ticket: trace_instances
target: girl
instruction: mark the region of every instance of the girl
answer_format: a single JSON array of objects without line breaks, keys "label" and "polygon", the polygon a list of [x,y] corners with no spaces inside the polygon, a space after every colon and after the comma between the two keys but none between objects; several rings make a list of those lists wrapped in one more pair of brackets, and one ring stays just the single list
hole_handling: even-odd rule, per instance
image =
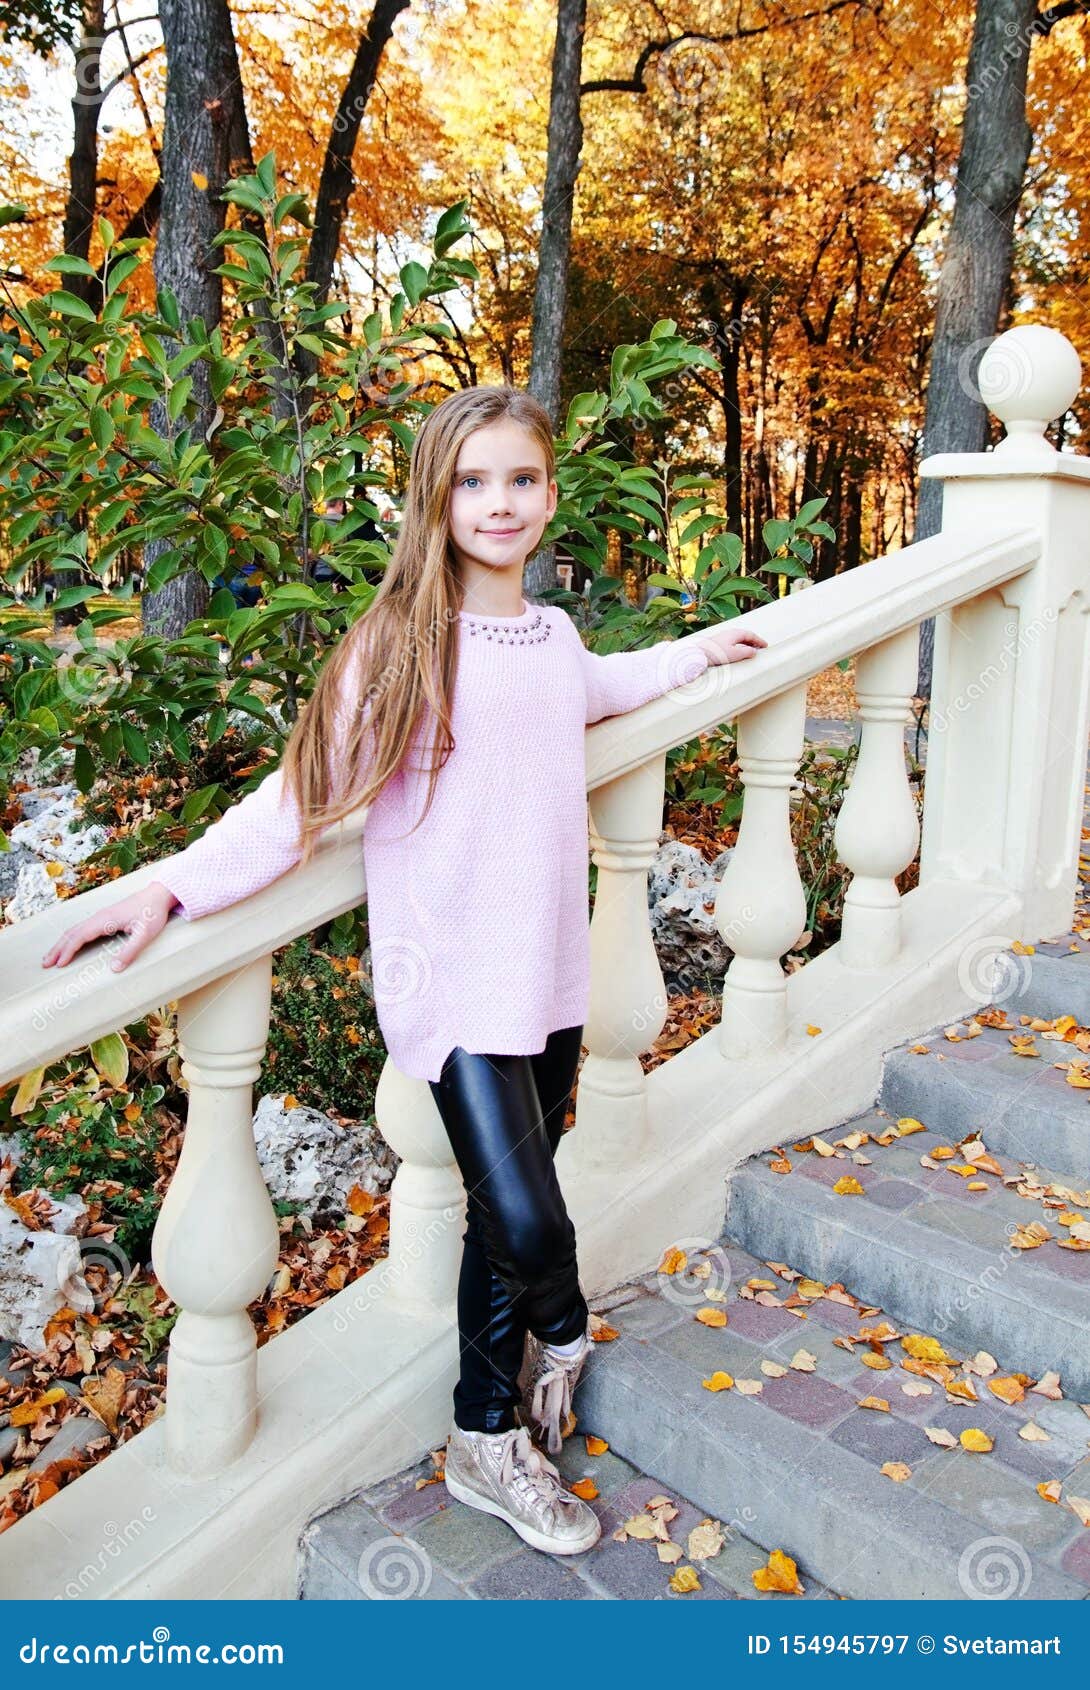
[{"label": "girl", "polygon": [[735,625],[626,654],[592,655],[563,609],[524,602],[521,576],[557,506],[554,447],[549,415],[533,397],[507,385],[455,392],[430,412],[415,438],[403,516],[394,552],[370,606],[331,652],[275,770],[139,891],[67,931],[42,958],[62,965],[95,936],[124,930],[129,936],[112,967],[126,967],[162,929],[176,904],[188,922],[241,900],[311,856],[323,832],[355,808],[368,805],[363,845],[375,1010],[390,1056],[403,1073],[428,1082],[465,1184],[467,1217],[457,1298],[460,1368],[446,1458],[446,1484],[455,1498],[506,1521],[533,1547],[563,1555],[588,1549],[601,1535],[596,1513],[561,1484],[557,1469],[530,1440],[534,1430],[555,1455],[590,1343],[589,1311],[578,1277],[575,1238],[552,1163],[575,1077],[590,985],[584,727],[666,693],[714,665],[746,659],[767,642]]}]

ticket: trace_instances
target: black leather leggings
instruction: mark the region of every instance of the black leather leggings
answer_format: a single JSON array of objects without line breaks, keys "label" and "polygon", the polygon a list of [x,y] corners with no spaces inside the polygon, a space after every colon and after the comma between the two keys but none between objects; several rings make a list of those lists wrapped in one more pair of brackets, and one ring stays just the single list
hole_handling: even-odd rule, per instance
[{"label": "black leather leggings", "polygon": [[541,1340],[565,1345],[584,1334],[589,1311],[578,1282],[574,1227],[567,1213],[552,1161],[563,1127],[581,1049],[582,1025],[552,1032],[542,1052],[530,1055],[471,1054],[458,1045],[445,1058],[438,1082],[429,1082],[467,1191],[467,1219],[457,1301],[461,1374],[454,1392],[454,1420],[462,1430],[503,1431],[516,1426],[515,1408],[520,1399],[517,1381],[528,1327]]}]

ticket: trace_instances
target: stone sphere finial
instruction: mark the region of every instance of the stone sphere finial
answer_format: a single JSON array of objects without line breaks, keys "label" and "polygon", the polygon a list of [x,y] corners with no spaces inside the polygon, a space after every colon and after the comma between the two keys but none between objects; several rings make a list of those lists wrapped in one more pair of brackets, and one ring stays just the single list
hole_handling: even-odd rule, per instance
[{"label": "stone sphere finial", "polygon": [[1016,326],[992,340],[980,359],[976,374],[976,385],[983,403],[1005,426],[1006,436],[995,449],[999,451],[1026,450],[1049,457],[1056,451],[1044,438],[1044,428],[1067,411],[1081,388],[1081,362],[1074,347],[1063,334],[1041,323]]}]

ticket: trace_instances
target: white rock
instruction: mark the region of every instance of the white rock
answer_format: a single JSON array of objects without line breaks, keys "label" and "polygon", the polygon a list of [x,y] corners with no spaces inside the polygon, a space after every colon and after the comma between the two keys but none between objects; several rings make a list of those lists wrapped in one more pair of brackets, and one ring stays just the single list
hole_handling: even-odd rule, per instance
[{"label": "white rock", "polygon": [[302,1203],[308,1215],[320,1210],[342,1216],[346,1211],[348,1193],[355,1184],[375,1196],[388,1188],[400,1160],[374,1127],[340,1126],[319,1110],[300,1105],[285,1112],[282,1098],[268,1093],[260,1099],[253,1121],[258,1158],[272,1199]]},{"label": "white rock", "polygon": [[85,1209],[82,1199],[74,1195],[64,1198],[53,1198],[56,1229],[28,1229],[10,1206],[0,1203],[0,1337],[8,1338],[39,1354],[45,1351],[44,1327],[60,1307],[69,1306],[81,1314],[94,1311],[94,1298],[82,1274],[80,1244],[70,1230]]},{"label": "white rock", "polygon": [[669,838],[660,847],[651,866],[648,896],[652,932],[660,962],[665,975],[695,980],[724,975],[731,955],[716,929],[714,910],[718,886],[734,848],[728,846],[709,864],[697,848]]}]

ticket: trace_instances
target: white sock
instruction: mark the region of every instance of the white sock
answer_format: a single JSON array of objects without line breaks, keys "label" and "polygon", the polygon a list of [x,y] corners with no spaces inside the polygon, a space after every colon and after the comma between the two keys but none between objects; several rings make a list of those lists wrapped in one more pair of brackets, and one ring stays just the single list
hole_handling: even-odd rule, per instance
[{"label": "white sock", "polygon": [[549,1343],[546,1347],[551,1351],[561,1356],[568,1357],[577,1353],[583,1345],[583,1338],[579,1337],[565,1344],[559,1344]]}]

